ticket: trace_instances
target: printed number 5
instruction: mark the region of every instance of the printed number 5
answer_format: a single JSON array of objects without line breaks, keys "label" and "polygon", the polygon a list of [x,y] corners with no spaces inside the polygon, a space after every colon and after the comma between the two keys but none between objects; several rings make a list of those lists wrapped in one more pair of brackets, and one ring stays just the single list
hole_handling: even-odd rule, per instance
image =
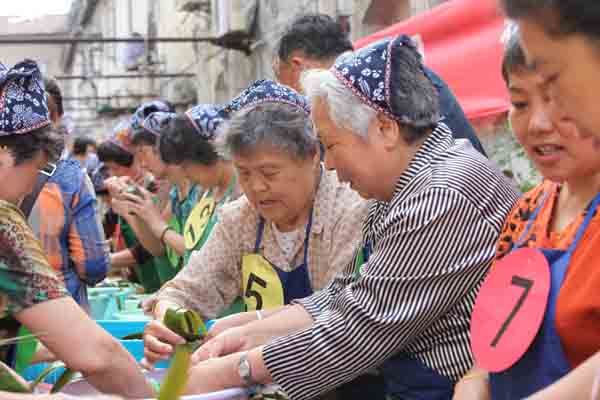
[{"label": "printed number 5", "polygon": [[516,275],[512,277],[511,284],[513,285],[522,287],[524,290],[513,309],[506,320],[505,320],[496,336],[491,343],[491,347],[496,347],[501,338],[519,310],[520,310],[532,287],[534,283],[534,280],[527,279]]},{"label": "printed number 5", "polygon": [[263,308],[263,300],[261,294],[257,291],[252,289],[253,283],[255,283],[263,288],[267,288],[267,282],[253,273],[252,272],[249,276],[245,293],[245,297],[253,297],[256,302],[256,309],[259,310]]}]

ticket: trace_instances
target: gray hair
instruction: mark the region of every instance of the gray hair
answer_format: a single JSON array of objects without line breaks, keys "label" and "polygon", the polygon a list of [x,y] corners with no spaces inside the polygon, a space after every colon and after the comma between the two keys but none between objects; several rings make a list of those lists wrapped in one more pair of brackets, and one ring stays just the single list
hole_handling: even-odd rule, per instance
[{"label": "gray hair", "polygon": [[348,88],[343,83],[339,81],[331,71],[323,69],[312,69],[304,72],[301,77],[301,84],[305,93],[312,105],[317,97],[327,102],[331,119],[337,126],[348,129],[362,137],[367,138],[369,126],[372,120],[377,115],[377,111],[367,105]]},{"label": "gray hair", "polygon": [[[392,114],[403,117],[403,121],[395,120],[402,128],[403,137],[407,143],[412,143],[429,134],[430,130],[436,126],[440,118],[439,94],[431,79],[426,73],[421,63],[418,53],[407,46],[397,46],[392,49],[393,67],[391,72],[390,83],[391,97],[389,107]],[[306,95],[312,103],[317,96],[327,101],[331,118],[337,126],[349,129],[360,136],[367,137],[369,125],[378,112],[365,103],[340,81],[335,76],[330,70],[313,70],[304,72],[301,78],[301,83]]]},{"label": "gray hair", "polygon": [[319,142],[314,130],[310,116],[305,111],[298,107],[283,103],[261,103],[238,112],[234,114],[230,120],[225,123],[224,131],[218,141],[219,152],[227,158],[237,155],[242,155],[251,153],[261,146],[269,146],[279,150],[298,160],[306,160],[315,155],[319,147]]}]

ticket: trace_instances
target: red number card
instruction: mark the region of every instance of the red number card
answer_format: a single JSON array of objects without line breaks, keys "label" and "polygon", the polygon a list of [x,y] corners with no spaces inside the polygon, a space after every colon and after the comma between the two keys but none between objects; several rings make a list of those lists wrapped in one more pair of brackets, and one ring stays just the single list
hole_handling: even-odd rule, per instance
[{"label": "red number card", "polygon": [[506,370],[521,358],[533,341],[543,321],[550,289],[550,269],[546,258],[538,249],[524,248],[514,251],[496,263],[483,283],[475,303],[471,319],[471,345],[477,365],[490,372],[498,372]]}]

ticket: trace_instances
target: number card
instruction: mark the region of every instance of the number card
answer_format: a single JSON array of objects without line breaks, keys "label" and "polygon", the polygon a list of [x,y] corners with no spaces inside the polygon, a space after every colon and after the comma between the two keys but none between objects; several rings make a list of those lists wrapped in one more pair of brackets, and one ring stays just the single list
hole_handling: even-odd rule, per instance
[{"label": "number card", "polygon": [[506,370],[521,358],[533,341],[543,321],[550,289],[550,269],[546,258],[538,249],[524,248],[514,251],[496,263],[483,283],[473,309],[471,321],[471,345],[477,365],[490,372],[500,372]]}]

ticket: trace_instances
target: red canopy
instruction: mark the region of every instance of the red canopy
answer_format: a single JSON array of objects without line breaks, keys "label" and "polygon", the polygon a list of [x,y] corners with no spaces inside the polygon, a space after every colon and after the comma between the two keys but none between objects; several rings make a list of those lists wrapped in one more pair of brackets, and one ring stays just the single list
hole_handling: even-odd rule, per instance
[{"label": "red canopy", "polygon": [[431,10],[361,39],[354,44],[357,49],[379,40],[400,34],[419,35],[424,45],[425,64],[441,76],[449,85],[458,99],[469,119],[474,120],[507,112],[509,105],[508,94],[501,74],[502,44],[500,40],[505,21],[499,11],[496,0],[450,0]]}]

